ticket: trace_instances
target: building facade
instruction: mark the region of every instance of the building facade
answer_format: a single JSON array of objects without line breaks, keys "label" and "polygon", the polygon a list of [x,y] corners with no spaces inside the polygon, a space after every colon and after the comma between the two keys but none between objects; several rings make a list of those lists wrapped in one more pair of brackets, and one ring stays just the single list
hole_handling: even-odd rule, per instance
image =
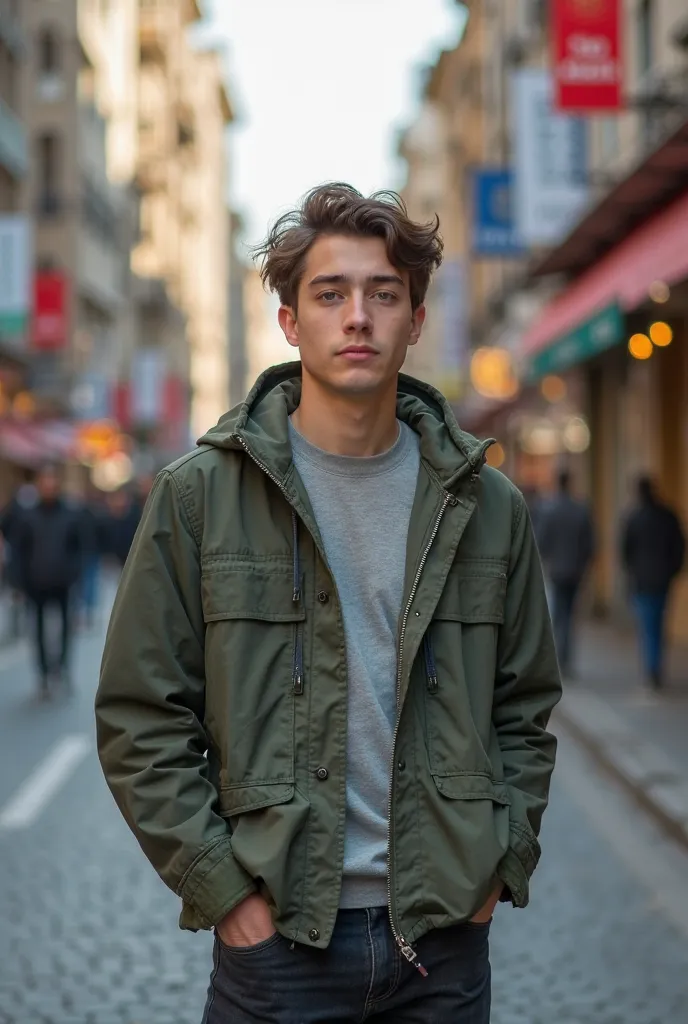
[{"label": "building facade", "polygon": [[226,212],[228,177],[226,130],[234,116],[224,81],[220,56],[216,51],[194,49],[189,39],[189,29],[200,19],[200,8],[190,0],[140,0],[138,26],[140,61],[138,76],[138,137],[136,147],[136,177],[141,194],[141,236],[133,257],[137,274],[166,280],[171,299],[184,313],[188,331],[192,429],[198,437],[226,411],[229,400],[228,348],[229,322],[229,222]]},{"label": "building facade", "polygon": [[[486,220],[479,194],[466,184],[476,166],[511,179],[518,202],[523,196],[519,178],[524,146],[518,82],[551,76],[550,5],[529,0],[473,0],[463,40],[450,55],[441,54],[424,93],[444,115],[447,155],[471,152],[470,159],[448,177],[459,211],[455,220],[465,228],[457,247],[468,265],[471,376],[457,404],[462,423],[478,433],[499,438],[498,463],[527,490],[549,491],[559,468],[566,466],[573,472],[578,490],[592,501],[600,544],[590,601],[598,611],[623,619],[627,614],[626,585],[619,564],[618,538],[633,483],[641,472],[654,476],[661,493],[688,523],[687,467],[688,349],[686,326],[688,179],[688,13],[682,0],[622,0],[621,25],[624,77],[622,110],[542,125],[549,138],[550,179],[559,175],[570,186],[570,208],[520,241],[521,253],[480,252],[480,231]],[[688,581],[684,575],[678,590],[672,625],[673,633],[688,640]],[[408,195],[418,190],[419,171],[408,156]],[[475,104],[474,121],[468,122],[469,97]]]},{"label": "building facade", "polygon": [[90,46],[89,37],[82,32],[82,8],[69,0],[54,0],[49,4],[21,4],[22,24],[30,45],[22,71],[21,106],[27,127],[31,157],[23,188],[22,205],[33,221],[34,306],[30,340],[32,389],[42,406],[64,414],[96,418],[108,413],[109,395],[118,372],[118,353],[126,338],[130,303],[129,256],[136,229],[136,200],[131,190],[110,181],[107,164],[107,125],[98,104],[98,55]]}]

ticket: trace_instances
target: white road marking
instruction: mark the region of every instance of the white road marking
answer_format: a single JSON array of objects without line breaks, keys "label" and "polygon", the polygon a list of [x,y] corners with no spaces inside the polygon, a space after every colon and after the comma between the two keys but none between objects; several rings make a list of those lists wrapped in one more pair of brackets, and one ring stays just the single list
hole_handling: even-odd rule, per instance
[{"label": "white road marking", "polygon": [[28,827],[34,822],[50,799],[68,779],[91,749],[91,741],[86,734],[72,734],[64,737],[32,772],[0,812],[0,830],[14,830]]}]

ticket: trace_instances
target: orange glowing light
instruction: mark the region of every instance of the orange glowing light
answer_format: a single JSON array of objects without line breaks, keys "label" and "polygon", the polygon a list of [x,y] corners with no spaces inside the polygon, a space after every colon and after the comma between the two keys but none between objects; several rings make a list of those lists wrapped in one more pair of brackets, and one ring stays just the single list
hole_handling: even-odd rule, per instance
[{"label": "orange glowing light", "polygon": [[657,347],[665,347],[669,345],[673,339],[673,331],[668,323],[661,321],[657,321],[652,324],[649,329],[649,334],[652,341]]},{"label": "orange glowing light", "polygon": [[653,350],[653,346],[649,337],[642,333],[637,333],[632,335],[627,346],[632,357],[638,360],[645,360],[651,357]]}]

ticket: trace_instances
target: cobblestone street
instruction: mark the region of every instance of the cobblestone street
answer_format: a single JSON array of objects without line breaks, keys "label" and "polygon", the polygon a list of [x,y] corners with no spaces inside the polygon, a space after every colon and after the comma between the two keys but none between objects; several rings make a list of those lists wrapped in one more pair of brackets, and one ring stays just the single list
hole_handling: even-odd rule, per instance
[{"label": "cobblestone street", "polygon": [[[211,960],[211,937],[177,930],[178,900],[159,882],[124,825],[101,778],[93,742],[92,709],[101,637],[82,636],[77,652],[77,690],[72,700],[41,706],[33,700],[31,671],[26,653],[19,647],[0,654],[0,814],[32,771],[60,741],[72,736],[90,739],[90,747],[34,821],[0,829],[0,1023],[9,1024],[200,1024]],[[562,736],[560,763],[543,839],[544,856],[535,878],[532,906],[522,913],[499,907],[492,934],[494,993],[493,1024],[685,1024],[688,1004],[688,858],[660,834],[613,784],[600,777],[572,741]]]}]

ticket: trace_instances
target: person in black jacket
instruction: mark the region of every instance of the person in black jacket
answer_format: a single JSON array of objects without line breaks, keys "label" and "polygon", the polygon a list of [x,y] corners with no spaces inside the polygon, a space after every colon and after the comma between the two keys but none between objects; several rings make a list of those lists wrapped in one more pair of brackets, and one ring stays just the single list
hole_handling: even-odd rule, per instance
[{"label": "person in black jacket", "polygon": [[559,475],[557,496],[538,505],[534,527],[541,556],[548,580],[551,597],[553,626],[561,671],[566,677],[573,673],[573,627],[576,602],[584,576],[593,558],[595,543],[593,521],[588,505],[571,495],[571,480],[569,472],[564,470]]},{"label": "person in black jacket", "polygon": [[106,548],[107,553],[114,561],[116,566],[121,570],[128,556],[141,516],[141,508],[130,491],[126,487],[109,494],[107,499]]},{"label": "person in black jacket", "polygon": [[[16,551],[18,559],[18,571],[23,589],[35,613],[35,640],[39,674],[40,696],[49,697],[51,682],[70,683],[67,674],[72,627],[70,592],[80,576],[83,566],[85,550],[85,541],[83,517],[79,508],[71,505],[63,498],[59,476],[54,466],[46,466],[40,470],[36,482],[38,500],[34,506],[23,509],[18,519],[16,534]],[[57,652],[48,649],[46,630],[46,613],[53,605],[59,612],[61,623],[61,641]]]},{"label": "person in black jacket", "polygon": [[685,555],[685,538],[680,522],[672,510],[658,500],[651,480],[644,476],[639,479],[637,486],[638,503],[628,516],[622,532],[622,560],[628,576],[639,629],[645,667],[649,681],[654,688],[660,688],[662,683],[665,643],[664,628],[671,584],[682,569]]}]

